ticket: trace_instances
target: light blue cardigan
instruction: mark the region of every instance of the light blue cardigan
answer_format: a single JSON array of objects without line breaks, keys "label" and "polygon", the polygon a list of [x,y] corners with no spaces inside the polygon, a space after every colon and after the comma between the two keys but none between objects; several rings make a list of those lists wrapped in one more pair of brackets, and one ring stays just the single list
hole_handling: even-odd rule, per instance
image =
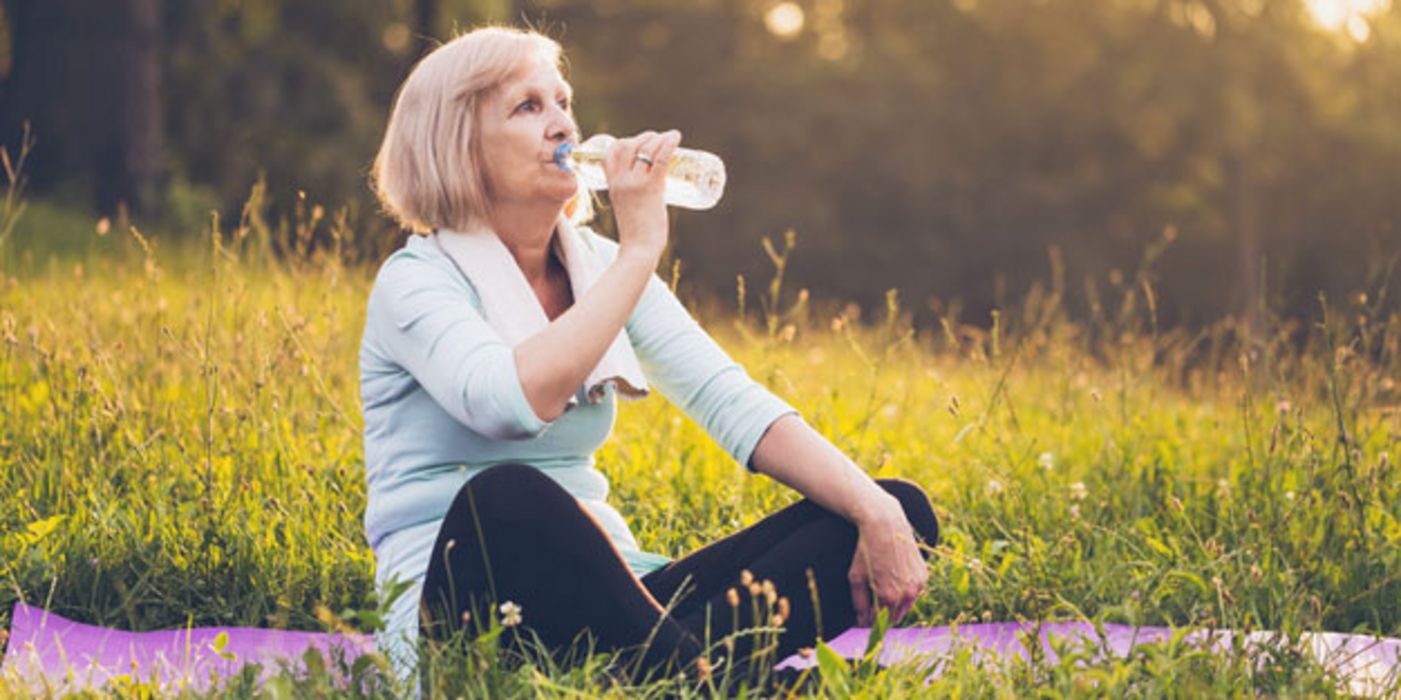
[{"label": "light blue cardigan", "polygon": [[[486,323],[476,291],[446,255],[430,239],[414,235],[380,267],[370,295],[360,355],[367,488],[366,535],[376,555],[376,586],[382,591],[393,578],[413,584],[392,606],[386,628],[377,641],[404,677],[412,683],[421,586],[440,523],[460,487],[473,475],[498,462],[523,462],[541,469],[576,497],[599,522],[638,577],[665,564],[668,558],[640,550],[623,517],[607,503],[608,481],[594,466],[593,452],[609,437],[616,415],[616,398],[611,384],[602,402],[588,404],[580,386],[579,403],[549,424],[536,416],[523,394],[512,351]],[[653,275],[625,327],[649,383],[696,421],[739,463],[746,466],[759,439],[776,419],[795,410],[748,376],[692,318],[666,285]],[[617,254],[617,244],[581,227],[577,231],[608,266]]]}]

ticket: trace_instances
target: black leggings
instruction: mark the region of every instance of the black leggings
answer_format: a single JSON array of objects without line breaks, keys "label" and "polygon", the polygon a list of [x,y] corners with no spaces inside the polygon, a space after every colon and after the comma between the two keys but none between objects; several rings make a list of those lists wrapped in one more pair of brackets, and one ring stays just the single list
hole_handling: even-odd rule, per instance
[{"label": "black leggings", "polygon": [[[601,527],[573,496],[539,470],[523,464],[501,464],[484,470],[462,487],[444,518],[427,572],[421,600],[421,635],[428,640],[444,640],[463,627],[464,614],[469,612],[467,630],[479,628],[469,617],[501,614],[495,605],[507,601],[520,605],[523,624],[549,649],[565,649],[587,632],[598,650],[624,652],[644,671],[664,671],[670,663],[689,664],[704,652],[704,641],[719,641],[731,632],[769,623],[770,608],[759,603],[760,619],[755,621],[750,593],[739,581],[747,569],[757,582],[771,581],[778,596],[787,598],[789,611],[772,660],[780,660],[819,639],[831,639],[853,625],[856,618],[847,577],[857,539],[857,529],[844,519],[804,499],[735,534],[711,544],[637,579]],[[877,480],[882,487],[898,499],[918,536],[931,547],[938,542],[938,524],[927,497],[918,486],[903,480]],[[754,635],[741,634],[723,654],[740,661],[750,657]],[[732,587],[741,604],[732,607]]]}]

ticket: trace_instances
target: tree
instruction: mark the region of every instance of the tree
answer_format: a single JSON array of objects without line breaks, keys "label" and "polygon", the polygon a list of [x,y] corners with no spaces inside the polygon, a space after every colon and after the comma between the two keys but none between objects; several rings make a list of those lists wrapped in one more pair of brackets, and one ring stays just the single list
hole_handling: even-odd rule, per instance
[{"label": "tree", "polygon": [[414,17],[413,28],[415,44],[415,50],[411,52],[411,65],[433,48],[438,35],[438,18],[440,14],[439,0],[414,0]]},{"label": "tree", "polygon": [[13,39],[13,69],[5,82],[0,114],[0,136],[8,143],[15,139],[23,122],[31,122],[37,140],[32,173],[36,187],[51,185],[76,172],[87,174],[97,209],[110,214],[125,206],[138,213],[154,212],[163,197],[163,130],[161,88],[159,0],[9,0],[5,7]]}]

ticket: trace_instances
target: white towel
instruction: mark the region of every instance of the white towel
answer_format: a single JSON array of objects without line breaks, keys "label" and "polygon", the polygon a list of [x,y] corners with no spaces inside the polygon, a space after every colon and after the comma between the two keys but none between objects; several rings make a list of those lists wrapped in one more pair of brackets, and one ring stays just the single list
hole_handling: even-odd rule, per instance
[{"label": "white towel", "polygon": [[[440,229],[434,235],[443,249],[472,284],[482,303],[487,323],[513,348],[547,326],[550,320],[514,257],[496,234],[488,229],[465,232]],[[585,395],[591,404],[603,399],[606,385],[612,383],[621,397],[637,400],[648,395],[648,388],[642,370],[624,330],[620,330],[596,367],[590,372],[585,381]],[[568,273],[574,298],[576,303],[602,274],[605,265],[584,234],[562,217],[557,224],[552,246]],[[570,396],[570,406],[577,404],[577,397]]]}]

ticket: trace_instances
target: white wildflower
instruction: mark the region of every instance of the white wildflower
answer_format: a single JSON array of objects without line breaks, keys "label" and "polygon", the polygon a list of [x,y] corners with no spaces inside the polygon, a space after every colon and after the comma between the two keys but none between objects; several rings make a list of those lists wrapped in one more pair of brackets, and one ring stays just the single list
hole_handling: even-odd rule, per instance
[{"label": "white wildflower", "polygon": [[499,606],[499,610],[502,616],[502,625],[505,627],[514,627],[518,625],[522,622],[522,608],[514,602],[508,601],[503,603]]}]

